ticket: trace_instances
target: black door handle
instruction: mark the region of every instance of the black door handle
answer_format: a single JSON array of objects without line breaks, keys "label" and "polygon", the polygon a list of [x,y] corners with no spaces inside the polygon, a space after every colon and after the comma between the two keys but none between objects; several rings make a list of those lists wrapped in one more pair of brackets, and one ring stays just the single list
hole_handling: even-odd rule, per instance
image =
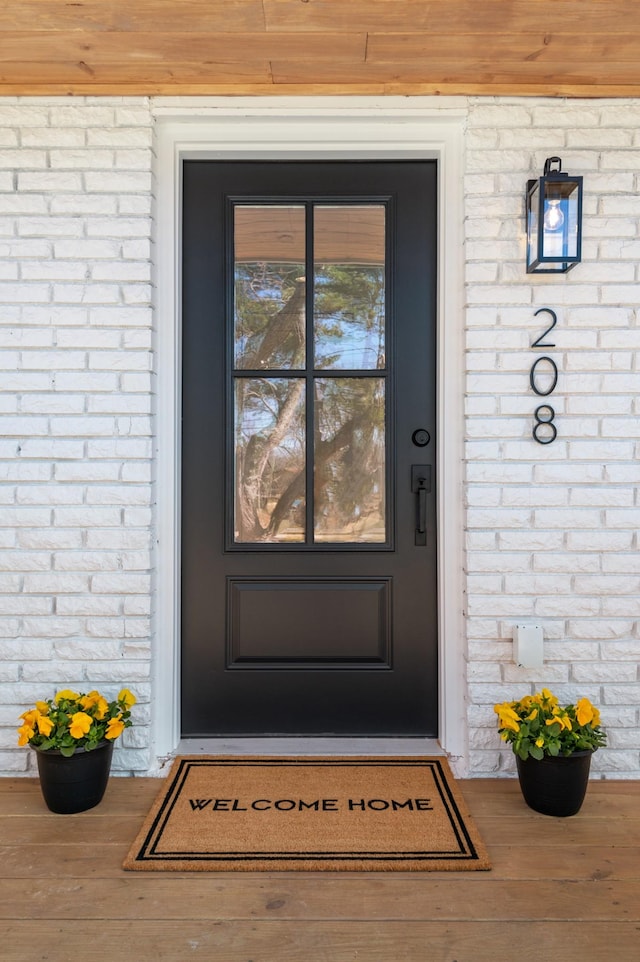
[{"label": "black door handle", "polygon": [[427,545],[427,524],[426,520],[427,510],[427,495],[431,489],[431,465],[411,465],[411,490],[416,495],[415,530],[415,545],[422,546]]},{"label": "black door handle", "polygon": [[[418,487],[417,494],[418,498],[416,532],[418,534],[426,534],[426,496],[427,492],[424,483],[420,483]],[[422,482],[424,482],[424,479],[418,479]]]}]

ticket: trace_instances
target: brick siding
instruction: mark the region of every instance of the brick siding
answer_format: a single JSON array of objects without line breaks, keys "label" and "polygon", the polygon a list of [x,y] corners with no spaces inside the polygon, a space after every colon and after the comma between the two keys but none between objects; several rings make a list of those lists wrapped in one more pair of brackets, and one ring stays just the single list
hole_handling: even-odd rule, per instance
[{"label": "brick siding", "polygon": [[147,101],[100,100],[0,99],[0,647],[0,770],[18,773],[34,762],[25,750],[16,750],[15,719],[35,699],[52,695],[59,687],[98,688],[113,697],[124,684],[137,692],[136,728],[125,732],[113,764],[124,771],[146,771],[149,767],[149,709],[152,515],[151,420],[153,387],[151,287],[152,119]]},{"label": "brick siding", "polygon": [[[640,610],[638,421],[640,389],[638,369],[639,325],[640,105],[630,102],[585,101],[578,103],[475,99],[469,102],[466,167],[467,346],[467,506],[468,670],[470,770],[481,775],[513,770],[513,755],[496,742],[493,703],[517,697],[532,686],[546,685],[567,701],[585,694],[600,706],[610,745],[594,757],[594,770],[610,777],[639,777],[640,767],[638,614]],[[583,263],[566,276],[528,275],[524,272],[523,195],[526,179],[541,174],[546,157],[560,155],[565,170],[585,176]],[[513,661],[512,628],[519,622],[542,624],[545,638],[545,666],[537,670],[519,668]],[[550,398],[536,398],[529,385],[530,365],[541,352],[552,356],[559,370],[558,385]],[[554,405],[558,438],[553,444],[542,446],[532,441],[533,410],[546,400]],[[549,314],[533,315],[541,306],[554,309],[559,320],[549,339],[557,346],[537,352],[529,347],[550,322]]]},{"label": "brick siding", "polygon": [[[462,766],[476,776],[513,772],[513,757],[497,739],[493,704],[545,684],[565,699],[586,695],[600,706],[610,745],[594,757],[594,770],[605,777],[640,777],[640,740],[638,488],[640,197],[640,104],[630,101],[563,101],[469,98],[465,146],[467,649],[469,753]],[[150,685],[153,650],[153,399],[152,306],[153,100],[125,98],[0,98],[0,773],[26,772],[30,753],[16,747],[16,719],[26,706],[62,686],[98,687],[113,696],[125,684],[137,692],[136,727],[125,732],[115,757],[115,768],[129,772],[152,771]],[[565,169],[585,176],[584,262],[565,277],[529,276],[524,270],[523,197],[526,180],[541,173],[546,156],[561,155]],[[529,370],[537,353],[529,345],[545,326],[539,307],[553,307],[558,317],[551,354],[560,372],[552,398],[559,437],[552,445],[537,445],[531,438],[533,410],[540,402],[529,388]],[[519,669],[513,662],[512,630],[519,621],[541,623],[545,633],[545,666],[538,671]]]}]

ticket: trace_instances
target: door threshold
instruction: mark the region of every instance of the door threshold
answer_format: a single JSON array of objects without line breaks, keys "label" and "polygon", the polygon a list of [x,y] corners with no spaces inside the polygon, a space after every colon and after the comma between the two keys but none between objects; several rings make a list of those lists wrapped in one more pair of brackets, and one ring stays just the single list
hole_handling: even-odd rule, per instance
[{"label": "door threshold", "polygon": [[366,756],[419,756],[428,755],[445,756],[444,752],[437,739],[424,737],[294,737],[255,737],[239,737],[184,738],[180,741],[176,753],[180,755],[195,755],[199,754],[218,755],[316,755],[339,756],[343,755]]}]

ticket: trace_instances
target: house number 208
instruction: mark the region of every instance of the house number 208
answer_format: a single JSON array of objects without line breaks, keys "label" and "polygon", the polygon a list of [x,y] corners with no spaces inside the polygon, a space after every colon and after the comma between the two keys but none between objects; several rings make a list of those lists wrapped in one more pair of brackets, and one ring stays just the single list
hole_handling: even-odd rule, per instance
[{"label": "house number 208", "polygon": [[[541,397],[546,397],[552,393],[557,385],[558,371],[555,361],[547,355],[541,355],[533,363],[530,370],[530,385],[535,394]],[[555,411],[551,404],[546,403],[537,407],[534,413],[535,422],[532,433],[534,439],[541,444],[551,444],[557,436],[557,430],[554,423]],[[554,311],[548,308],[541,308],[534,314],[548,313],[552,318],[552,324],[533,342],[532,347],[540,347],[544,348],[555,347],[554,343],[545,342],[545,338],[557,323],[557,317]],[[544,387],[540,387],[540,378],[546,373]]]}]

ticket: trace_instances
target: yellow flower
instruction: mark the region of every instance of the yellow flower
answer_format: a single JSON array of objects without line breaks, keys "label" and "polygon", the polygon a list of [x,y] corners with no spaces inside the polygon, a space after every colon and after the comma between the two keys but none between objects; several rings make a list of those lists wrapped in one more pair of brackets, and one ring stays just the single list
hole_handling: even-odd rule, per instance
[{"label": "yellow flower", "polygon": [[35,733],[35,729],[26,723],[18,728],[18,744],[20,747],[24,746],[28,743]]},{"label": "yellow flower", "polygon": [[561,731],[565,729],[572,730],[572,725],[571,720],[566,713],[560,713],[560,711],[554,711],[554,714],[552,718],[546,720],[546,726],[550,726],[557,722],[560,726]]},{"label": "yellow flower", "polygon": [[565,713],[563,713],[560,719],[564,729],[565,728],[568,730],[572,730],[572,723],[570,717]]},{"label": "yellow flower", "polygon": [[109,707],[108,703],[104,697],[98,692],[94,690],[80,699],[80,704],[85,711],[89,711],[94,708],[93,716],[99,721],[103,720],[108,711]]},{"label": "yellow flower", "polygon": [[49,736],[54,727],[53,723],[49,717],[40,713],[39,714],[37,720],[37,725],[39,733],[47,737]]},{"label": "yellow flower", "polygon": [[75,712],[71,718],[71,722],[69,727],[69,731],[72,737],[76,739],[82,739],[88,732],[91,727],[93,720],[89,715],[84,712]]},{"label": "yellow flower", "polygon": [[87,693],[66,689],[59,690],[54,699],[37,701],[34,706],[21,715],[17,734],[19,746],[29,745],[43,750],[62,749],[67,756],[82,747],[92,748],[105,737],[111,740],[118,738],[126,728],[131,726],[130,709],[136,702],[136,698],[129,689],[121,689],[118,698],[110,701],[95,689]]},{"label": "yellow flower", "polygon": [[510,743],[515,753],[522,758],[528,757],[541,758],[547,755],[569,755],[579,748],[595,750],[606,744],[606,736],[600,725],[600,713],[585,696],[568,705],[560,704],[558,698],[546,687],[531,695],[527,694],[520,699],[493,706],[499,718],[498,729],[502,741]]},{"label": "yellow flower", "polygon": [[108,703],[103,696],[99,696],[95,708],[96,706],[95,716],[97,720],[103,720],[108,711],[109,707]]},{"label": "yellow flower", "polygon": [[581,726],[592,722],[594,718],[594,708],[588,699],[585,697],[579,700],[576,705],[576,717],[578,722]]},{"label": "yellow flower", "polygon": [[116,717],[109,720],[105,736],[108,739],[113,740],[119,737],[122,733],[125,727],[125,726],[120,717]]},{"label": "yellow flower", "polygon": [[547,688],[543,688],[540,693],[543,700],[552,706],[558,706],[558,700]]},{"label": "yellow flower", "polygon": [[494,710],[499,717],[499,728],[508,729],[517,733],[520,729],[520,719],[516,712],[512,708],[510,703],[505,703],[494,706]]},{"label": "yellow flower", "polygon": [[124,703],[127,709],[129,709],[136,704],[137,699],[128,689],[124,688],[120,692],[117,700]]}]

